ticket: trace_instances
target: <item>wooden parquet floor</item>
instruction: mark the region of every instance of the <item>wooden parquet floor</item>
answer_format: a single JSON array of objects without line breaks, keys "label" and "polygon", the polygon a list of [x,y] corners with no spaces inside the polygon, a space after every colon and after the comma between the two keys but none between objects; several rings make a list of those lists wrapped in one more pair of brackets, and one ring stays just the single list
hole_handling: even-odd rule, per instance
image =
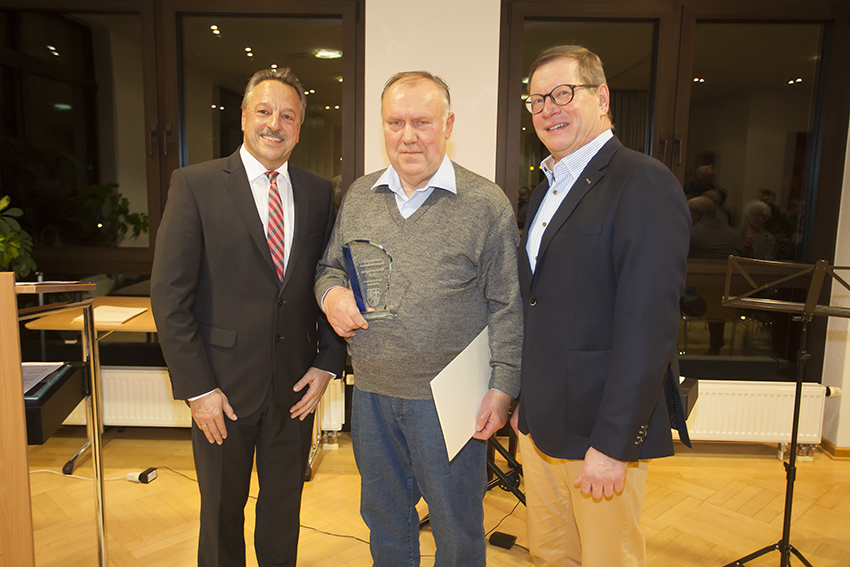
[{"label": "wooden parquet floor", "polygon": [[[692,451],[680,446],[677,457],[651,462],[642,523],[647,539],[648,566],[722,566],[781,539],[786,475],[773,445],[700,443]],[[105,433],[105,478],[123,477],[151,466],[158,467],[158,479],[146,485],[119,480],[106,482],[107,539],[111,567],[161,567],[190,566],[195,563],[199,501],[194,476],[188,430],[129,428]],[[359,479],[352,456],[349,437],[343,433],[337,450],[321,450],[317,472],[304,489],[299,565],[306,567],[369,566],[368,531],[359,516]],[[814,462],[799,462],[790,541],[816,567],[850,567],[850,461],[838,461],[816,451]],[[44,473],[32,473],[31,480],[37,566],[42,567],[89,567],[97,564],[92,482]],[[519,546],[527,546],[524,509],[512,494],[496,488],[485,497],[485,527],[516,535]],[[64,427],[44,445],[29,448],[30,470],[48,469],[58,471],[84,438],[83,427]],[[488,545],[488,565],[498,567],[533,565],[526,550],[516,545],[509,551]],[[428,529],[421,536],[422,566],[433,565],[434,542]],[[746,564],[750,567],[778,566],[781,560],[777,551]],[[246,539],[250,545],[254,511],[250,503],[246,511]],[[91,477],[90,462],[85,460],[75,473]],[[252,547],[248,549],[249,565],[256,565]],[[801,565],[794,557],[791,565]]]}]

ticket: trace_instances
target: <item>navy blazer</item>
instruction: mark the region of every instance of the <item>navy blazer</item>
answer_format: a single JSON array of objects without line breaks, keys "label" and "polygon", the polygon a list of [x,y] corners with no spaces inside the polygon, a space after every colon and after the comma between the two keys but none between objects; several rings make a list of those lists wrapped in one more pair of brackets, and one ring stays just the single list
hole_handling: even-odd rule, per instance
[{"label": "navy blazer", "polygon": [[[691,219],[682,188],[669,170],[658,161],[624,147],[616,137],[608,141],[578,177],[543,234],[535,271],[532,275],[526,250],[528,229],[522,238],[519,256],[519,276],[524,305],[524,335],[519,416],[520,427],[544,453],[557,458],[583,459],[589,446],[624,462],[673,454],[671,427],[677,417],[684,432],[684,418],[676,409],[678,390],[677,342],[679,322],[679,301],[685,283]],[[546,181],[535,189],[528,204],[529,227],[549,186]]]},{"label": "navy blazer", "polygon": [[330,182],[289,164],[295,208],[295,229],[284,281],[279,282],[242,161],[238,151],[228,157],[174,170],[168,200],[158,232],[151,284],[151,301],[164,356],[170,372],[174,398],[187,399],[221,387],[238,417],[252,414],[264,400],[273,378],[278,404],[288,410],[305,392],[292,393],[292,387],[311,366],[339,374],[344,363],[345,347],[318,308],[313,293],[316,266],[329,239],[334,220],[333,192]]}]

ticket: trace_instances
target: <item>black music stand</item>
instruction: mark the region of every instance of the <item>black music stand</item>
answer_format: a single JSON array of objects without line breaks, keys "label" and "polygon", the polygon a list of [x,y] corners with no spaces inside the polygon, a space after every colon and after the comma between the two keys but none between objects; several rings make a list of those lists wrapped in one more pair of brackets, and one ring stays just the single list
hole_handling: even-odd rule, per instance
[{"label": "black music stand", "polygon": [[[728,260],[723,305],[727,306],[794,314],[801,323],[800,342],[798,353],[795,397],[789,461],[784,464],[786,471],[786,493],[782,536],[781,540],[733,562],[724,567],[739,567],[752,560],[773,551],[780,551],[780,567],[790,567],[791,553],[808,567],[813,567],[798,550],[790,544],[791,515],[796,467],[797,442],[805,365],[810,356],[806,349],[807,326],[814,316],[833,316],[850,318],[850,308],[819,305],[818,300],[827,273],[850,292],[850,285],[836,274],[834,270],[848,270],[848,267],[832,267],[822,259],[814,265],[747,259],[730,255]],[[757,293],[774,288],[798,278],[805,278],[808,282],[808,292],[805,303],[754,297]],[[754,271],[776,274],[782,272],[788,275],[761,285],[757,284],[742,265],[751,265]],[[737,296],[731,295],[733,268],[737,268],[737,275],[743,278],[752,287],[749,291]]]}]

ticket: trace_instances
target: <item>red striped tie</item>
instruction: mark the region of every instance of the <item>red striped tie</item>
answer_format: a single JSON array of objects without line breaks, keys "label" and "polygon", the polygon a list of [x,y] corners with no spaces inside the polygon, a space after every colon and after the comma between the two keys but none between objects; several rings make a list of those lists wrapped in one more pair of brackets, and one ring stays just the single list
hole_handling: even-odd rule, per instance
[{"label": "red striped tie", "polygon": [[284,236],[284,219],[280,195],[278,191],[277,181],[278,171],[267,171],[265,174],[270,181],[269,198],[268,238],[268,244],[278,277],[282,282],[284,275],[284,255],[285,251]]}]

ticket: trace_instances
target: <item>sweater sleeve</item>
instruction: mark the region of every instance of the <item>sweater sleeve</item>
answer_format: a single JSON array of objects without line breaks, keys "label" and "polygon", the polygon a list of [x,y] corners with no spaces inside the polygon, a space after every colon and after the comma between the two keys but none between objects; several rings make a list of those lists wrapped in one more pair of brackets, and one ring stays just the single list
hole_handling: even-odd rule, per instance
[{"label": "sweater sleeve", "polygon": [[520,363],[522,340],[522,311],[517,268],[517,250],[519,239],[516,221],[511,207],[505,199],[502,207],[498,208],[486,237],[479,265],[479,284],[488,307],[488,318],[492,373],[490,387],[517,397],[520,389]]}]

